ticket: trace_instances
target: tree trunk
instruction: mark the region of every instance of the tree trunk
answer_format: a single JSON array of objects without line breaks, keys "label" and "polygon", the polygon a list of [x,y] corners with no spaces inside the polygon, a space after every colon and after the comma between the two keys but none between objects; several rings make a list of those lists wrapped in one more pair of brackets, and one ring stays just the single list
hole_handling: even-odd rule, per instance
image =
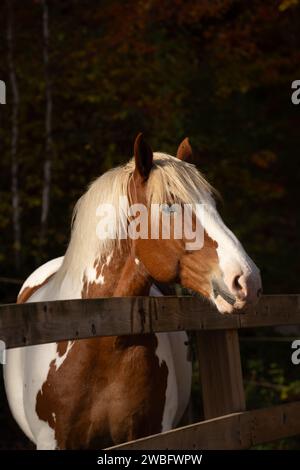
[{"label": "tree trunk", "polygon": [[52,173],[52,161],[54,146],[53,148],[52,125],[52,93],[51,82],[49,72],[49,19],[48,4],[47,0],[42,0],[43,10],[43,39],[44,43],[43,52],[45,83],[46,112],[45,115],[45,158],[43,172],[43,186],[42,199],[41,222],[41,233],[40,238],[41,244],[41,248],[45,241],[45,236],[48,224],[48,219],[50,203],[50,197]]},{"label": "tree trunk", "polygon": [[19,183],[19,174],[18,176],[19,164],[17,151],[18,149],[19,125],[19,93],[14,58],[14,23],[13,0],[7,0],[7,39],[8,61],[9,77],[11,89],[12,103],[11,130],[11,183],[12,205],[13,236],[14,244],[15,267],[18,272],[21,266],[21,233],[20,210]]}]

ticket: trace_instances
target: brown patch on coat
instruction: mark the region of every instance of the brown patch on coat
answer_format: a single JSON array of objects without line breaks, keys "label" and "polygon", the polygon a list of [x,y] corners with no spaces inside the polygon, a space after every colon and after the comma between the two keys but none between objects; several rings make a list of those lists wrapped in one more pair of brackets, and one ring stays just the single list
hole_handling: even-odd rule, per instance
[{"label": "brown patch on coat", "polygon": [[66,353],[68,346],[69,341],[62,341],[57,343],[57,352],[59,356],[60,357],[61,357]]},{"label": "brown patch on coat", "polygon": [[[168,371],[166,363],[160,363],[156,354],[157,340],[155,335],[138,335],[122,337],[96,338],[75,341],[61,366],[56,370],[55,359],[51,362],[46,380],[37,394],[36,403],[36,411],[39,418],[47,422],[54,430],[57,444],[60,449],[101,448],[161,431],[167,383]],[[136,265],[134,255],[125,244],[120,252],[113,253],[109,265],[96,259],[94,266],[98,275],[102,274],[105,278],[105,284],[90,283],[85,276],[83,283],[82,298],[108,296],[145,295],[149,293],[151,279],[142,264]],[[60,356],[66,353],[68,341],[57,344],[57,351]]]},{"label": "brown patch on coat", "polygon": [[165,363],[159,364],[159,360],[155,353],[157,342],[155,335],[140,335],[121,337],[107,337],[76,341],[62,365],[56,371],[55,360],[51,362],[47,379],[38,393],[36,403],[36,411],[40,419],[46,421],[55,431],[55,437],[59,449],[101,448],[161,431],[163,411],[164,410],[168,371]]},{"label": "brown patch on coat", "polygon": [[136,295],[148,295],[151,282],[149,274],[142,264],[137,265],[135,262],[135,256],[133,252],[128,249],[127,242],[124,241],[120,251],[116,251],[112,254],[112,258],[109,265],[105,261],[95,260],[93,266],[96,270],[96,275],[97,279],[101,274],[104,278],[104,283],[101,284],[96,281],[90,282],[85,274],[83,278],[82,298],[93,298],[117,296]]},{"label": "brown patch on coat", "polygon": [[204,241],[202,249],[188,252],[183,255],[180,261],[179,275],[181,284],[185,287],[200,293],[206,297],[210,297],[211,285],[211,281],[212,273],[216,273],[217,276],[219,272],[219,260],[217,252],[218,244],[208,236],[209,235],[204,231]]}]

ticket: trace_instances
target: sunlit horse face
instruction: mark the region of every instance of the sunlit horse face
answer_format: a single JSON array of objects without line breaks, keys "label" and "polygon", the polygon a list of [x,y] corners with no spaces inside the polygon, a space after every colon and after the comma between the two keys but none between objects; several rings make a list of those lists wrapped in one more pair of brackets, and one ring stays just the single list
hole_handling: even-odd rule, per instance
[{"label": "sunlit horse face", "polygon": [[[221,313],[231,313],[244,308],[250,304],[255,304],[262,292],[261,281],[259,270],[246,253],[240,243],[234,235],[225,225],[217,212],[211,192],[211,188],[194,166],[186,162],[191,156],[192,151],[187,139],[178,147],[177,158],[182,161],[177,163],[169,170],[169,179],[174,174],[174,186],[165,203],[171,204],[177,201],[181,202],[182,185],[200,186],[186,192],[192,196],[192,203],[202,204],[202,220],[198,222],[197,229],[202,231],[203,243],[199,249],[190,249],[184,234],[181,238],[175,238],[173,228],[175,224],[176,210],[170,212],[171,230],[169,239],[163,239],[161,230],[162,224],[161,220],[158,239],[151,238],[151,225],[153,221],[151,217],[151,192],[159,177],[160,168],[172,165],[171,157],[156,154],[154,160],[152,150],[140,134],[136,140],[134,148],[135,168],[129,188],[129,195],[133,203],[147,204],[149,213],[149,238],[134,240],[134,249],[137,257],[155,281],[170,283],[178,282],[183,286],[212,300]],[[196,213],[190,219],[194,231],[196,226]],[[176,184],[178,184],[178,194],[176,194]],[[163,176],[159,183],[163,184]],[[160,212],[159,219],[164,215]]]}]

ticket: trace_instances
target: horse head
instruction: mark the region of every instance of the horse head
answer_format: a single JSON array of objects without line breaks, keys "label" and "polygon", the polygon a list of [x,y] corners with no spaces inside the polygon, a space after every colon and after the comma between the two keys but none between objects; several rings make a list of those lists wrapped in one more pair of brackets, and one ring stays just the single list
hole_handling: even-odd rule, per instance
[{"label": "horse head", "polygon": [[[222,220],[216,208],[213,190],[194,165],[188,162],[192,156],[192,150],[187,138],[180,145],[177,152],[177,158],[158,153],[153,154],[152,149],[140,133],[134,143],[134,168],[128,190],[131,204],[146,205],[148,210],[147,229],[148,237],[137,237],[132,241],[136,258],[142,263],[153,280],[162,283],[178,282],[184,287],[211,300],[221,313],[230,313],[243,309],[250,304],[255,304],[262,292],[260,272],[235,236]],[[179,226],[186,228],[179,236],[174,229]],[[169,224],[168,237],[164,231],[166,220]],[[192,234],[193,240],[187,240],[186,232]],[[197,238],[201,242],[199,247],[194,243]],[[153,238],[153,225],[157,226],[154,231],[156,235]],[[156,202],[161,203],[158,211]],[[187,206],[189,211],[183,211]]]}]

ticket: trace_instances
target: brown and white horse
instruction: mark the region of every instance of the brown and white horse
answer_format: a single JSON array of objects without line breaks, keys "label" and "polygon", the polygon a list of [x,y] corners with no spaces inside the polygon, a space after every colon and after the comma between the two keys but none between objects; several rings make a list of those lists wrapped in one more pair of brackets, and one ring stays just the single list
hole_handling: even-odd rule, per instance
[{"label": "brown and white horse", "polygon": [[[97,179],[78,202],[75,211],[71,239],[65,256],[49,262],[33,273],[24,284],[18,298],[18,302],[35,302],[45,300],[141,295],[156,295],[155,290],[150,290],[155,281],[163,283],[177,282],[211,300],[221,313],[234,312],[256,301],[261,291],[261,283],[259,271],[230,230],[225,226],[216,209],[211,187],[194,166],[186,161],[191,152],[187,139],[178,147],[177,158],[161,153],[154,153],[140,134],[135,141],[134,158],[125,165],[111,170]],[[55,343],[9,350],[4,372],[6,391],[12,413],[22,430],[36,445],[38,449],[56,449],[101,448],[172,428],[178,423],[188,403],[191,385],[191,365],[187,358],[186,334],[181,333],[110,337]],[[117,224],[112,221],[111,238],[102,239],[97,235],[98,207],[102,204],[109,204],[117,208],[121,196],[129,197],[130,202],[143,204],[150,209],[151,204],[203,204],[205,214],[201,227],[204,234],[202,249],[187,250],[186,240],[171,235],[167,240],[160,231],[157,238],[122,239],[121,232],[130,221],[128,215],[119,210]],[[170,211],[170,220],[173,225],[177,214]],[[190,222],[195,225],[195,216]]]}]

